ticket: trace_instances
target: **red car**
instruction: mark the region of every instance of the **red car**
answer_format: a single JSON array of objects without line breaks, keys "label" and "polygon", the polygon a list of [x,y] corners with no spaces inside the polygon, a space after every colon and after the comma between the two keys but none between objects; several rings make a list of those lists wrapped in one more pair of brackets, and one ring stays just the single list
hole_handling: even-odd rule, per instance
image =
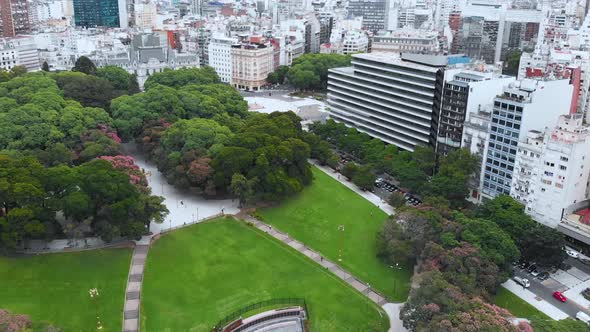
[{"label": "red car", "polygon": [[567,300],[567,299],[561,292],[557,291],[556,290],[553,294],[553,297],[562,302],[566,302]]}]

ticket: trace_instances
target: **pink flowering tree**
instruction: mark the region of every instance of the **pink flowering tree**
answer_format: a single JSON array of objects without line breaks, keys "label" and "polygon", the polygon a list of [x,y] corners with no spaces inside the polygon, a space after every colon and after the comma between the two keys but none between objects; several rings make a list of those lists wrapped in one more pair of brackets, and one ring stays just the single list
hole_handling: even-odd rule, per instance
[{"label": "pink flowering tree", "polygon": [[125,155],[118,155],[114,156],[103,156],[99,157],[99,158],[110,162],[115,169],[122,171],[129,176],[130,182],[131,183],[139,188],[143,192],[149,192],[148,182],[144,171],[137,166],[133,157]]},{"label": "pink flowering tree", "polygon": [[13,314],[9,311],[0,309],[0,331],[7,332],[19,332],[32,327],[32,323],[27,315],[17,314]]}]

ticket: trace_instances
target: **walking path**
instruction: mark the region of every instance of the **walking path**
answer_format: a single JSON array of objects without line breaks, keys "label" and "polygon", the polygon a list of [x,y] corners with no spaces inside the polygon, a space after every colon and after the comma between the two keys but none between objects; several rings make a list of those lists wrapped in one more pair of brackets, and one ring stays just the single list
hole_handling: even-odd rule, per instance
[{"label": "walking path", "polygon": [[379,197],[373,193],[368,191],[362,191],[355,185],[340,174],[327,166],[323,166],[318,163],[318,161],[309,159],[309,162],[328,175],[334,179],[338,181],[350,189],[370,202],[374,204],[383,211],[389,215],[395,214],[395,209],[385,202]]},{"label": "walking path", "polygon": [[292,238],[286,234],[275,229],[269,225],[247,214],[243,214],[238,217],[244,220],[251,223],[256,227],[298,251],[329,270],[330,271],[367,297],[372,301],[380,306],[386,305],[387,301],[385,297],[371,289],[369,285],[361,281],[335,263],[325,258],[315,251],[309,248],[302,243]]},{"label": "walking path", "polygon": [[139,325],[141,293],[142,284],[144,271],[147,255],[149,249],[150,237],[145,236],[137,245],[136,244],[132,257],[129,275],[127,283],[123,316],[123,332],[139,332]]}]

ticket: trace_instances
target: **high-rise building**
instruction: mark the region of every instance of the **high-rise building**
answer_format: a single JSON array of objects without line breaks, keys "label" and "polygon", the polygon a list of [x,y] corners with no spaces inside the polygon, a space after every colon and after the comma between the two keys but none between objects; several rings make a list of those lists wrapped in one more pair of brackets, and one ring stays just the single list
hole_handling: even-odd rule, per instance
[{"label": "high-rise building", "polygon": [[232,45],[238,42],[236,39],[222,36],[215,36],[210,39],[208,50],[208,64],[216,71],[222,82],[227,83],[231,83],[233,70],[232,65]]},{"label": "high-rise building", "polygon": [[590,133],[588,125],[583,124],[583,114],[560,115],[557,125],[552,129],[544,132],[537,130],[530,130],[525,140],[521,141],[518,145],[518,149],[512,181],[511,196],[520,201],[525,207],[525,212],[541,223],[554,228],[560,223],[564,209],[571,205],[584,200],[588,197],[588,184],[590,173]]},{"label": "high-rise building", "polygon": [[390,54],[371,53],[369,54],[354,54],[352,60],[352,67],[338,68],[329,70],[328,89],[328,103],[331,108],[330,117],[337,121],[353,127],[360,131],[406,150],[413,151],[417,145],[434,145],[440,105],[440,99],[444,75],[444,68],[447,64],[447,57],[428,56],[411,54],[400,57]]},{"label": "high-rise building", "polygon": [[16,66],[23,66],[29,71],[38,71],[40,68],[39,52],[33,38],[29,36],[19,36],[0,40],[0,69],[9,70]]},{"label": "high-rise building", "polygon": [[444,31],[444,28],[449,25],[449,19],[451,12],[459,10],[459,0],[436,0],[435,8],[434,13],[434,26],[436,30],[440,32]]},{"label": "high-rise building", "polygon": [[74,21],[76,26],[85,27],[112,27],[127,28],[128,24],[127,9],[127,5],[126,0],[74,0]]},{"label": "high-rise building", "polygon": [[445,155],[452,151],[460,148],[462,144],[464,124],[469,113],[476,113],[488,104],[491,104],[494,97],[502,92],[504,86],[515,81],[515,77],[504,76],[492,65],[485,66],[481,64],[474,64],[474,68],[466,69],[451,69],[447,71],[443,93],[443,97],[437,136],[436,153]]},{"label": "high-rise building", "polygon": [[484,198],[493,198],[502,194],[510,194],[512,182],[518,143],[526,137],[528,131],[554,125],[559,115],[569,114],[574,89],[568,80],[541,81],[529,80],[522,80],[505,87],[502,94],[494,98],[489,134],[480,178],[482,184],[481,193]]},{"label": "high-rise building", "polygon": [[387,17],[389,10],[388,6],[389,0],[350,0],[347,8],[349,15],[356,17],[362,17],[363,21],[362,28],[374,32],[386,29],[387,23]]},{"label": "high-rise building", "polygon": [[27,0],[0,0],[0,6],[1,32],[2,37],[13,37],[19,34],[25,34],[30,32],[31,28],[29,17],[29,8]]}]

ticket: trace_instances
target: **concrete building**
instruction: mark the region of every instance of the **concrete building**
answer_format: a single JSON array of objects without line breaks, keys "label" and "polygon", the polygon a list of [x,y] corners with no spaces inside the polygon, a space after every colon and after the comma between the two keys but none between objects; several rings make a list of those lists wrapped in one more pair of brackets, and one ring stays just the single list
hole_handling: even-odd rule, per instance
[{"label": "concrete building", "polygon": [[363,29],[375,32],[377,31],[384,30],[387,26],[387,16],[389,12],[389,0],[349,0],[347,8],[348,14],[354,17],[362,17],[363,21],[362,25]]},{"label": "concrete building", "polygon": [[73,0],[74,12],[74,22],[76,26],[88,28],[97,27],[111,27],[126,28],[128,27],[127,6],[126,0]]},{"label": "concrete building", "polygon": [[248,91],[256,91],[266,84],[266,79],[269,73],[273,72],[274,66],[274,48],[269,44],[240,44],[233,45],[231,50],[232,72],[231,84],[238,89],[244,89]]},{"label": "concrete building", "polygon": [[401,53],[407,52],[411,53],[432,54],[437,54],[439,50],[438,35],[436,32],[408,28],[399,30],[384,32],[378,34],[373,37],[371,52],[378,52]]},{"label": "concrete building", "polygon": [[487,105],[491,104],[495,96],[501,93],[504,87],[510,83],[516,81],[514,77],[505,76],[495,67],[490,65],[486,66],[482,64],[475,64],[471,68],[447,70],[443,92],[443,97],[437,136],[436,152],[441,155],[445,155],[454,150],[461,148],[462,144],[465,121],[469,113],[475,113],[479,111]]},{"label": "concrete building", "polygon": [[398,57],[388,54],[369,53],[371,54],[354,54],[352,60],[352,67],[338,68],[329,70],[328,89],[328,103],[330,107],[330,117],[337,121],[353,127],[360,131],[406,150],[413,151],[417,145],[434,145],[440,106],[440,96],[444,75],[444,68],[447,64],[447,57],[422,56],[411,54]]},{"label": "concrete building", "polygon": [[13,37],[20,34],[28,34],[31,30],[28,0],[0,0],[0,4],[1,34],[2,37]]},{"label": "concrete building", "polygon": [[525,205],[525,211],[537,221],[549,227],[556,228],[561,221],[564,209],[588,198],[588,182],[590,178],[590,133],[588,125],[583,124],[583,114],[570,114],[560,116],[556,126],[543,132],[536,130],[529,131],[526,140],[519,142],[512,182],[511,195]]},{"label": "concrete building", "polygon": [[213,36],[210,40],[208,50],[208,62],[211,67],[215,69],[222,82],[227,83],[232,83],[233,64],[231,58],[232,54],[232,45],[237,43],[237,39],[221,36]]},{"label": "concrete building", "polygon": [[158,23],[157,22],[157,9],[156,4],[150,2],[146,3],[138,3],[134,5],[134,18],[135,26],[140,29],[153,29],[157,28]]},{"label": "concrete building", "polygon": [[32,37],[19,36],[14,38],[4,39],[0,39],[0,68],[8,71],[9,70],[16,66],[24,66],[29,72],[40,70],[39,52]]},{"label": "concrete building", "polygon": [[484,199],[491,199],[501,194],[510,194],[517,150],[518,142],[525,138],[529,130],[553,126],[560,115],[569,114],[574,89],[568,80],[540,81],[530,80],[522,80],[505,87],[503,93],[494,98],[490,127],[481,175],[481,194]]},{"label": "concrete building", "polygon": [[435,4],[434,13],[434,27],[436,31],[442,32],[449,24],[449,17],[452,12],[460,9],[459,4],[460,6],[460,0],[436,0]]}]

